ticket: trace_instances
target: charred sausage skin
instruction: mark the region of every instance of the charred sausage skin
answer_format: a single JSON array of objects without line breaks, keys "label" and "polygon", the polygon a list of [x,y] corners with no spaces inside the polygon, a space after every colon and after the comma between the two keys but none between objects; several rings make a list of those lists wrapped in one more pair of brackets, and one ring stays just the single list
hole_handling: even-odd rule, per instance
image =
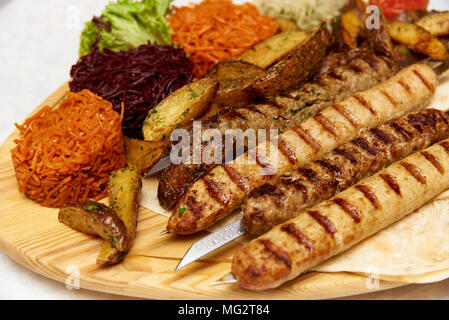
[{"label": "charred sausage skin", "polygon": [[318,159],[284,176],[274,183],[268,183],[250,192],[242,207],[243,211],[243,224],[248,234],[254,237],[263,234],[275,226],[287,220],[295,217],[299,212],[333,196],[337,193],[356,183],[362,179],[407,156],[418,150],[426,148],[434,143],[449,137],[449,115],[441,111],[433,109],[427,109],[422,111],[406,115],[361,133],[357,138],[337,148]]},{"label": "charred sausage skin", "polygon": [[[394,75],[397,71],[396,65],[386,58],[380,57],[371,52],[357,50],[347,53],[351,60],[343,65],[334,68],[321,76],[284,96],[269,99],[268,103],[252,105],[234,109],[207,119],[203,119],[201,125],[202,132],[211,129],[218,129],[223,137],[227,129],[240,129],[244,131],[249,128],[254,130],[263,129],[277,129],[281,132],[289,129],[331,105],[342,101],[351,95],[370,88]],[[165,209],[171,209],[192,184],[210,171],[216,164],[172,164],[162,173],[158,188],[158,200]],[[224,140],[222,146],[222,154],[224,154]],[[192,128],[188,127],[188,131],[192,132]]]},{"label": "charred sausage skin", "polygon": [[[265,142],[231,162],[216,167],[190,187],[175,207],[167,226],[167,231],[182,234],[191,234],[207,228],[241,205],[246,195],[252,190],[268,182],[273,181],[286,173],[320,157],[340,145],[355,138],[363,129],[370,128],[414,110],[424,108],[431,100],[438,82],[437,76],[431,68],[422,64],[415,64],[404,69],[388,80],[374,87],[347,99],[339,104],[325,109],[316,117],[310,118],[299,125],[276,137],[275,143]],[[265,149],[267,158],[254,164],[250,154],[256,154]],[[271,170],[271,174],[267,174],[267,168]]]},{"label": "charred sausage skin", "polygon": [[373,234],[397,221],[426,203],[449,187],[449,140],[445,140],[401,160],[385,169],[338,194],[334,197],[300,213],[297,217],[275,227],[265,234],[242,247],[233,258],[232,271],[238,280],[239,286],[246,289],[259,290],[274,288],[296,277],[305,271],[329,258],[346,250]]}]

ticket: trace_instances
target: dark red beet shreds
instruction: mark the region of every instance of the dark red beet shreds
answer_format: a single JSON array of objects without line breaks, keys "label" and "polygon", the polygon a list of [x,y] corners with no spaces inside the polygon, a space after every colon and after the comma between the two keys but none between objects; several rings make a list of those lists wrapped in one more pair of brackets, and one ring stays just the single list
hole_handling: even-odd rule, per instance
[{"label": "dark red beet shreds", "polygon": [[120,114],[122,101],[125,106],[125,113],[122,125],[124,134],[133,137],[142,139],[142,125],[147,115],[148,111],[166,97],[179,88],[192,81],[192,65],[186,55],[184,50],[155,44],[148,44],[128,51],[114,52],[106,48],[101,53],[95,48],[88,54],[82,57],[71,69],[70,73],[72,80],[69,84],[71,92],[79,92],[86,88],[112,103],[115,110]]}]

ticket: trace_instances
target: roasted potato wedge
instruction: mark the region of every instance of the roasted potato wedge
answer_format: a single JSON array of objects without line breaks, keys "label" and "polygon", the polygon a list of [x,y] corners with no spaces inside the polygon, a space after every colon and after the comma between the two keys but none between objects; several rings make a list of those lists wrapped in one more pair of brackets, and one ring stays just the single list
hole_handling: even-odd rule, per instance
[{"label": "roasted potato wedge", "polygon": [[270,66],[279,61],[297,47],[306,41],[310,35],[302,31],[287,31],[275,35],[259,43],[241,54],[237,59],[250,63],[265,69]]},{"label": "roasted potato wedge", "polygon": [[233,107],[240,106],[250,102],[253,97],[247,88],[252,82],[264,73],[263,69],[247,62],[232,60],[226,60],[218,63],[206,76],[207,77],[215,79],[219,82],[219,88],[213,103],[220,111],[220,106]]},{"label": "roasted potato wedge", "polygon": [[[379,28],[367,28],[364,22],[364,36],[370,45],[374,50],[383,54],[389,57],[394,57],[394,49],[388,29],[388,22],[383,13],[381,9],[380,11]],[[366,21],[368,17],[365,10],[361,11],[362,21]],[[358,5],[360,11],[361,4]]]},{"label": "roasted potato wedge", "polygon": [[293,50],[287,56],[267,70],[266,73],[253,82],[250,88],[259,96],[266,97],[274,96],[287,91],[295,87],[308,80],[311,76],[317,72],[330,44],[330,34],[325,24],[322,24],[307,40]]},{"label": "roasted potato wedge", "polygon": [[216,79],[220,84],[219,92],[222,87],[229,87],[233,85],[227,83],[234,79],[249,78],[253,79],[265,71],[263,69],[251,63],[243,61],[233,60],[226,60],[218,62],[215,67],[210,70],[205,77]]},{"label": "roasted potato wedge", "polygon": [[393,21],[389,27],[389,32],[393,40],[397,42],[405,45],[411,49],[426,55],[435,60],[445,60],[449,58],[446,46],[440,41],[423,28],[417,25],[399,21]]},{"label": "roasted potato wedge", "polygon": [[431,13],[423,17],[416,22],[416,24],[432,34],[434,36],[444,36],[449,34],[449,10],[444,12],[437,12]]},{"label": "roasted potato wedge", "polygon": [[142,183],[140,175],[136,167],[128,167],[116,171],[111,174],[109,182],[108,197],[112,208],[123,222],[126,228],[126,233],[128,241],[128,246],[121,252],[112,246],[110,242],[106,241],[103,246],[97,259],[97,264],[102,265],[111,265],[120,262],[131,248],[136,235],[137,221],[138,212],[141,193]]},{"label": "roasted potato wedge", "polygon": [[217,80],[209,78],[204,78],[191,83],[179,89],[163,100],[149,112],[147,117],[143,125],[143,132],[144,140],[155,141],[163,141],[169,138],[171,132],[175,129],[199,117],[207,112],[209,105],[216,95],[219,85]]},{"label": "roasted potato wedge", "polygon": [[139,173],[143,175],[156,164],[163,154],[167,146],[167,142],[163,141],[148,141],[131,138],[124,136],[124,143],[126,154],[126,161],[128,166],[132,166],[136,167]]},{"label": "roasted potato wedge", "polygon": [[275,18],[274,21],[276,26],[277,32],[295,31],[299,30],[299,29],[296,22],[294,20],[283,18]]},{"label": "roasted potato wedge", "polygon": [[94,234],[98,235],[104,239],[114,248],[119,251],[125,251],[129,246],[129,240],[126,227],[124,223],[119,217],[113,209],[103,204],[93,201],[84,201],[74,204],[68,205],[60,209],[58,217],[59,221],[65,224],[75,230],[88,234]]},{"label": "roasted potato wedge", "polygon": [[97,257],[96,263],[101,266],[111,266],[119,263],[123,260],[126,255],[126,252],[121,252],[116,249],[112,247],[110,243],[105,241],[98,256]]},{"label": "roasted potato wedge", "polygon": [[341,18],[342,34],[343,40],[346,45],[351,48],[356,48],[358,45],[358,39],[363,29],[363,25],[361,19],[360,19],[356,10],[350,10],[343,14]]}]

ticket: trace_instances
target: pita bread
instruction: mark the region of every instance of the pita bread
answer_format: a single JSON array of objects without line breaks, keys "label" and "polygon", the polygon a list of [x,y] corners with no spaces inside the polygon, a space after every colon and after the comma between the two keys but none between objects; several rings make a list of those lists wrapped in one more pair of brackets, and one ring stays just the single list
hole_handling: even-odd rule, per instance
[{"label": "pita bread", "polygon": [[422,283],[442,280],[449,277],[449,199],[435,200],[391,226],[381,231],[347,251],[325,262],[314,269],[314,271],[327,272],[339,272],[343,271],[359,273],[377,276],[381,279],[404,282]]}]

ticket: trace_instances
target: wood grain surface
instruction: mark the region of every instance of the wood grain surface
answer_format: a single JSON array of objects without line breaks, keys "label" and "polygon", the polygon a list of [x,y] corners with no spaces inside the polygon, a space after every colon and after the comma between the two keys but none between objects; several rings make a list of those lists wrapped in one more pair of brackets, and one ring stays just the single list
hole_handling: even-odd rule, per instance
[{"label": "wood grain surface", "polygon": [[[57,216],[58,210],[43,207],[33,202],[18,192],[18,188],[10,156],[10,150],[14,145],[13,141],[18,134],[15,130],[0,148],[0,249],[13,259],[26,267],[47,277],[64,283],[71,272],[79,269],[80,287],[103,292],[152,299],[320,299],[341,297],[371,292],[402,286],[404,283],[384,281],[373,287],[370,279],[359,275],[347,273],[308,273],[276,289],[262,292],[243,291],[234,285],[210,286],[212,282],[229,273],[233,254],[240,244],[236,242],[231,243],[216,252],[177,272],[173,271],[190,245],[204,236],[205,232],[197,235],[180,237],[173,235],[158,237],[159,233],[165,228],[167,218],[142,207],[139,213],[137,236],[134,246],[123,262],[113,267],[103,268],[96,265],[96,258],[104,240],[74,231],[58,222]],[[45,105],[53,106],[60,102],[69,87],[65,83],[41,104],[36,110]]]}]

